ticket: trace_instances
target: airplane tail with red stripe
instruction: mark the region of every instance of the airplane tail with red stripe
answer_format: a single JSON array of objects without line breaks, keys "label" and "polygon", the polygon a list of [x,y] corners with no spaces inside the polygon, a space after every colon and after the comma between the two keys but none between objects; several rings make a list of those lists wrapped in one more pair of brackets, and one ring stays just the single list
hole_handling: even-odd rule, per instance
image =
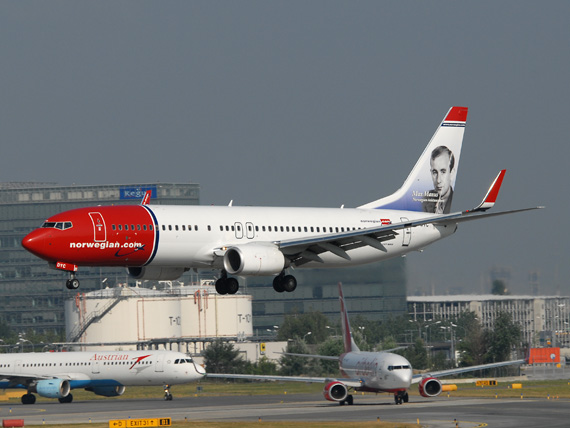
[{"label": "airplane tail with red stripe", "polygon": [[438,214],[450,213],[453,194],[459,162],[468,109],[467,107],[452,107],[446,115],[409,175],[400,189],[391,195],[358,207],[364,209],[389,209],[437,213]]},{"label": "airplane tail with red stripe", "polygon": [[352,352],[356,352],[360,351],[358,347],[354,341],[351,332],[350,325],[343,294],[342,285],[339,281],[338,285],[339,291],[339,296],[341,316],[342,336],[343,334],[344,351],[345,353]]}]

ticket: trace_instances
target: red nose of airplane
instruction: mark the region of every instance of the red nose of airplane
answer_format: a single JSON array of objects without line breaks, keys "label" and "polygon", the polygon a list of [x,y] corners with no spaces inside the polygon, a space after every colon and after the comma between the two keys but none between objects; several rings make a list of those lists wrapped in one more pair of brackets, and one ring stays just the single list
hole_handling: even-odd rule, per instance
[{"label": "red nose of airplane", "polygon": [[45,230],[40,229],[36,229],[24,237],[22,241],[22,245],[26,250],[39,257],[46,259],[50,259],[46,253],[49,247],[49,245]]}]

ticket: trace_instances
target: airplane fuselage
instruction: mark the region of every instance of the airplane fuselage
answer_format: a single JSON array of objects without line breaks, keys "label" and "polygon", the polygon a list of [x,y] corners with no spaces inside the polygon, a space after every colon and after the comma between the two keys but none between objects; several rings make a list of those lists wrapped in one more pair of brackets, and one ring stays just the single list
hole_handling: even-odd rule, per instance
[{"label": "airplane fuselage", "polygon": [[[426,213],[394,210],[311,208],[179,206],[103,206],[75,209],[52,216],[39,228],[30,233],[23,241],[24,246],[38,256],[53,264],[68,264],[88,266],[164,267],[185,269],[198,268],[222,268],[224,249],[233,245],[267,244],[310,237],[317,237],[364,229],[426,217]],[[402,230],[393,239],[382,242],[385,251],[368,246],[352,249],[349,260],[327,251],[320,256],[321,260],[308,262],[298,267],[338,267],[364,264],[404,254],[424,247],[453,233],[456,228],[428,224]],[[272,272],[261,269],[259,275],[276,274],[289,265],[287,261],[284,266]],[[287,249],[282,249],[283,254],[287,257]]]},{"label": "airplane fuselage", "polygon": [[57,378],[68,380],[71,388],[82,388],[128,386],[155,386],[182,384],[198,380],[203,377],[204,371],[201,367],[196,366],[189,356],[182,353],[167,351],[126,351],[122,352],[60,352],[0,354],[0,388],[28,388],[29,385],[42,379]]},{"label": "airplane fuselage", "polygon": [[412,368],[407,359],[397,354],[386,352],[359,352],[350,352],[342,355],[339,362],[340,371],[346,377],[351,378],[362,379],[363,387],[354,389],[375,392],[389,392],[393,393],[401,391],[405,391],[410,387],[412,380]]}]

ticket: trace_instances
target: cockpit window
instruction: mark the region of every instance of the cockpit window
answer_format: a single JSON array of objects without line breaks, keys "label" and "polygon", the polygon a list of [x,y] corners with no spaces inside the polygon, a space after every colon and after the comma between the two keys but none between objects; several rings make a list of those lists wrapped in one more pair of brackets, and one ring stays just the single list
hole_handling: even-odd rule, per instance
[{"label": "cockpit window", "polygon": [[67,221],[65,222],[49,222],[47,221],[43,223],[42,228],[54,228],[62,230],[64,230],[68,229],[72,227],[72,222]]},{"label": "cockpit window", "polygon": [[397,370],[408,369],[412,368],[408,365],[401,365],[397,366],[388,366],[388,370],[390,371]]}]

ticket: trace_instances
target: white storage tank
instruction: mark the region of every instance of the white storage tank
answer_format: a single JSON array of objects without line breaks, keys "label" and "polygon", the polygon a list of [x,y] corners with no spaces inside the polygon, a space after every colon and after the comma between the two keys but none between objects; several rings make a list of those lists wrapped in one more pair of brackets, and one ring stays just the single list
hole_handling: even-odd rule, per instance
[{"label": "white storage tank", "polygon": [[68,342],[89,343],[106,343],[98,349],[136,349],[138,345],[150,341],[167,343],[180,340],[189,342],[220,337],[243,339],[253,337],[252,316],[252,297],[248,295],[218,295],[212,285],[170,286],[162,290],[134,287],[119,287],[78,294],[65,302],[66,337]]}]

